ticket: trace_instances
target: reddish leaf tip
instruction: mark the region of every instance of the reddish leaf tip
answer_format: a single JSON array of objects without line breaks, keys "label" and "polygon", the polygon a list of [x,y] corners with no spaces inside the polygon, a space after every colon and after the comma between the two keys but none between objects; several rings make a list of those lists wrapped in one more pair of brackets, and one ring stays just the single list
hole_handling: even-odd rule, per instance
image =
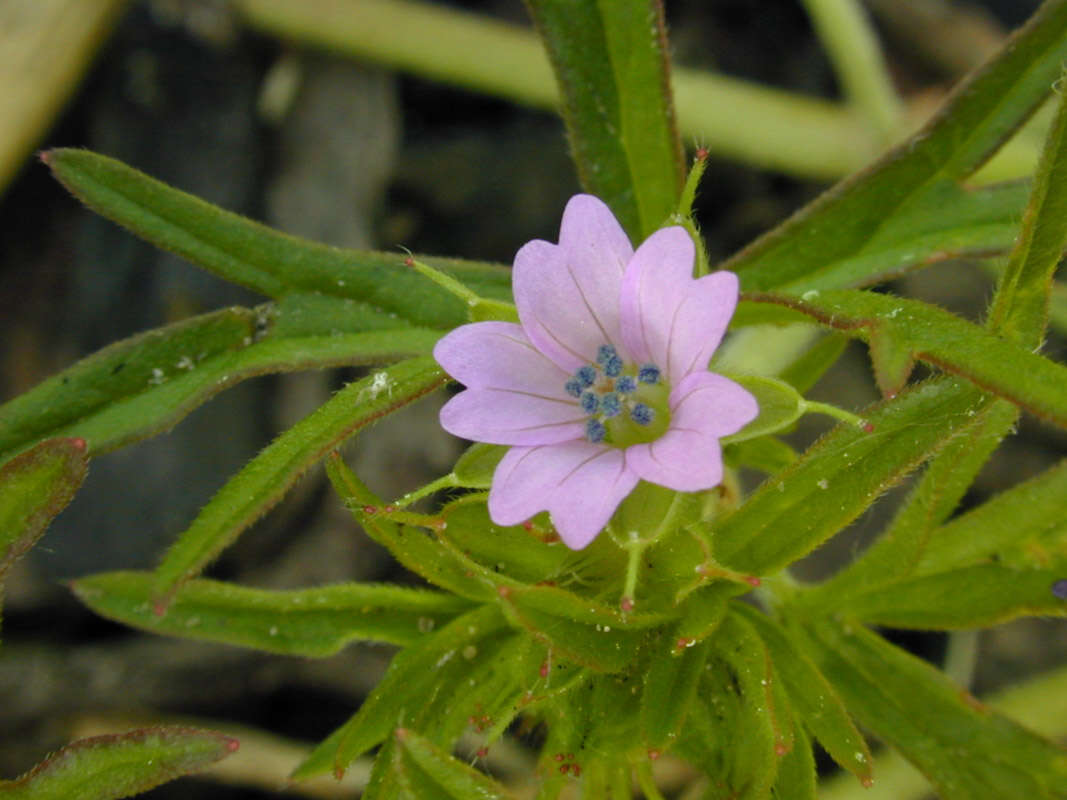
[{"label": "reddish leaf tip", "polygon": [[658,759],[661,755],[661,751],[657,749],[649,749],[647,752],[647,756],[650,761],[654,761]]},{"label": "reddish leaf tip", "polygon": [[510,587],[504,586],[500,586],[496,589],[499,597],[506,599],[510,597],[511,591]]},{"label": "reddish leaf tip", "polygon": [[231,753],[235,752],[240,748],[240,743],[238,739],[230,737],[225,737],[225,746],[227,751]]},{"label": "reddish leaf tip", "polygon": [[875,427],[872,422],[866,421],[862,427],[863,431],[867,433],[874,433]]},{"label": "reddish leaf tip", "polygon": [[623,596],[620,601],[620,609],[624,612],[632,612],[636,604],[632,598]]},{"label": "reddish leaf tip", "polygon": [[704,147],[698,147],[695,153],[695,161],[700,162],[705,160],[709,157],[709,152],[708,148]]},{"label": "reddish leaf tip", "polygon": [[70,441],[72,446],[79,451],[85,451],[87,447],[87,443],[85,439],[81,438],[72,438]]},{"label": "reddish leaf tip", "polygon": [[750,576],[745,576],[745,582],[751,586],[755,588],[761,586],[761,579],[757,576]]},{"label": "reddish leaf tip", "polygon": [[860,782],[864,788],[870,788],[873,786],[874,782],[873,778],[869,775],[865,775],[860,778]]},{"label": "reddish leaf tip", "polygon": [[395,735],[396,739],[400,741],[405,741],[410,735],[409,730],[403,727],[400,727],[395,730]]},{"label": "reddish leaf tip", "polygon": [[40,161],[47,166],[51,167],[54,156],[52,150],[40,150],[37,155]]}]

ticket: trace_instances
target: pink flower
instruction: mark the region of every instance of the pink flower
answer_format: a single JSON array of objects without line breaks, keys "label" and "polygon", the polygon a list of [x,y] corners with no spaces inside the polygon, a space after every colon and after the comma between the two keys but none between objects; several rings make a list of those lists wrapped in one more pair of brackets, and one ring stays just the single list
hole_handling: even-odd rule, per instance
[{"label": "pink flower", "polygon": [[606,204],[589,194],[570,199],[563,216],[558,245],[539,240],[528,242],[516,255],[513,272],[514,295],[521,323],[482,322],[460,326],[439,341],[433,355],[445,370],[467,388],[445,404],[440,416],[443,427],[461,438],[512,446],[496,469],[488,499],[489,516],[499,525],[515,525],[546,509],[565,544],[576,551],[591,543],[640,479],[680,491],[708,490],[722,482],[721,437],[735,432],[757,416],[758,406],[752,395],[731,380],[708,371],[708,362],[721,340],[738,299],[738,280],[732,272],[720,272],[693,279],[694,245],[684,227],[659,229],[635,251]]}]

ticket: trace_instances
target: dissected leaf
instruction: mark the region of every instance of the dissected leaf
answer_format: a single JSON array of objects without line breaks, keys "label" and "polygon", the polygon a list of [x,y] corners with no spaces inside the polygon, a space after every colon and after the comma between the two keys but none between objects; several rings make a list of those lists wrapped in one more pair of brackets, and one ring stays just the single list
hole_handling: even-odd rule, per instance
[{"label": "dissected leaf", "polygon": [[432,359],[422,358],[402,362],[346,386],[321,407],[274,440],[222,488],[202,510],[192,524],[171,547],[156,572],[155,597],[163,601],[182,583],[198,573],[247,527],[273,506],[306,470],[358,430],[444,384],[444,375]]},{"label": "dissected leaf", "polygon": [[98,736],[77,741],[58,751],[25,775],[13,781],[0,781],[0,798],[7,800],[107,800],[129,797],[176,778],[200,770],[237,750],[238,741],[215,732],[171,726],[161,726],[120,734]]},{"label": "dissected leaf", "polygon": [[136,628],[177,637],[224,642],[276,653],[317,657],[332,655],[352,641],[365,640],[408,646],[470,607],[470,603],[452,595],[391,585],[355,583],[288,591],[268,591],[201,579],[189,581],[177,591],[165,615],[157,615],[152,608],[154,576],[151,572],[115,572],[94,575],[76,580],[70,585],[76,596],[97,613]]}]

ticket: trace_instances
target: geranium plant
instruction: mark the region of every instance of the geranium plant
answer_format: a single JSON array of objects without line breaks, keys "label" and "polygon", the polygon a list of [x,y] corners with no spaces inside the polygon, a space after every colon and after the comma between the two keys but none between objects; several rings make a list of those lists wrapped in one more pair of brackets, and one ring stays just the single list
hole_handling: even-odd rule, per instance
[{"label": "geranium plant", "polygon": [[[252,374],[366,364],[372,369],[278,438],[219,490],[151,572],[115,572],[79,578],[72,591],[95,612],[139,629],[307,657],[327,657],[356,639],[398,647],[383,680],[350,719],[314,749],[292,778],[344,774],[356,760],[375,753],[365,798],[511,798],[513,789],[481,768],[483,756],[513,736],[535,753],[537,797],[634,798],[815,798],[815,743],[860,785],[880,786],[869,737],[899,751],[944,798],[1067,798],[1067,750],[971,697],[937,668],[884,639],[879,627],[947,631],[981,628],[1026,615],[1067,615],[1067,464],[1062,463],[961,514],[956,508],[982,466],[1025,411],[1052,427],[1067,428],[1067,368],[1042,355],[1056,268],[1067,243],[1067,105],[1059,94],[1033,180],[987,185],[971,178],[1052,93],[1067,57],[1067,2],[1048,2],[987,66],[969,78],[922,130],[721,264],[710,264],[691,210],[707,163],[699,152],[688,171],[674,120],[662,9],[657,2],[529,1],[530,10],[554,66],[572,150],[585,190],[562,209],[558,242],[517,242],[513,265],[341,250],[286,236],[184,194],[101,154],[64,148],[42,154],[57,179],[88,206],[145,239],[268,298],[260,307],[224,309],[116,343],[0,407],[0,573],[35,540],[80,484],[87,459],[167,429],[208,398]],[[200,578],[213,559],[320,460],[356,522],[426,586],[351,583],[280,593]],[[0,797],[123,796],[232,752],[237,742],[223,735],[170,727],[76,744],[0,790]],[[471,444],[450,473],[404,498],[378,498],[344,462],[339,446],[375,420],[457,382],[440,425]],[[934,268],[950,255],[986,259],[1000,277],[982,324],[875,287],[911,269]],[[798,581],[790,566],[842,531],[890,488],[914,473],[915,479],[885,531],[849,565],[819,584]],[[848,336],[865,341],[882,400],[867,409],[842,409],[803,396],[838,358]],[[836,425],[801,453],[781,438],[807,412],[831,416]],[[685,789],[670,785],[664,763],[680,768]],[[416,512],[413,501],[432,494],[438,505]]]}]

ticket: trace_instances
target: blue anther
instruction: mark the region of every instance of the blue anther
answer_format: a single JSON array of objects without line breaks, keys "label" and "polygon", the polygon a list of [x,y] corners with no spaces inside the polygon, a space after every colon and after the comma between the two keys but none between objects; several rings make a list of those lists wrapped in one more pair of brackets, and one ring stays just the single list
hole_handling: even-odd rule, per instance
[{"label": "blue anther", "polygon": [[606,428],[598,419],[589,419],[586,424],[586,437],[590,442],[595,444],[603,442],[606,435]]},{"label": "blue anther", "polygon": [[611,418],[616,416],[621,413],[622,407],[620,398],[617,393],[610,392],[604,394],[601,399],[600,406],[601,411],[605,417]]},{"label": "blue anther", "polygon": [[598,410],[600,402],[598,397],[594,392],[586,391],[580,396],[580,405],[583,411],[587,414],[594,414]]},{"label": "blue anther", "polygon": [[582,395],[583,387],[579,380],[575,378],[572,378],[566,382],[564,387],[566,392],[574,398],[578,398]]},{"label": "blue anther", "polygon": [[633,376],[627,375],[623,375],[616,380],[614,389],[619,393],[626,394],[631,393],[636,390],[637,386],[636,380]]},{"label": "blue anther", "polygon": [[655,413],[653,409],[647,405],[642,403],[637,403],[630,412],[631,419],[636,423],[640,425],[647,425],[653,420]]},{"label": "blue anther", "polygon": [[609,344],[604,344],[599,347],[597,353],[596,362],[602,366],[606,366],[612,359],[617,358],[617,352],[614,346]]},{"label": "blue anther", "polygon": [[647,363],[640,367],[638,375],[638,380],[643,383],[648,384],[654,384],[658,383],[661,374],[659,369],[655,364]]},{"label": "blue anther", "polygon": [[622,359],[616,355],[607,360],[607,362],[603,365],[606,376],[614,378],[621,375],[624,365]]},{"label": "blue anther", "polygon": [[593,385],[596,379],[596,369],[591,365],[586,365],[579,368],[575,374],[575,378],[583,389]]}]

